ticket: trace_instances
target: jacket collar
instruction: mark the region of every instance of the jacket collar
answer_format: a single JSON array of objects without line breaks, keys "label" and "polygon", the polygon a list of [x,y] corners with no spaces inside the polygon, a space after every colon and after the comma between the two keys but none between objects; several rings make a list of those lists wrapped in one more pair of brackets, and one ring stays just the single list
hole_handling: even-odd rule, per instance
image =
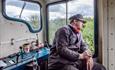
[{"label": "jacket collar", "polygon": [[78,32],[73,28],[71,24],[68,25],[71,30],[75,33],[80,33]]}]

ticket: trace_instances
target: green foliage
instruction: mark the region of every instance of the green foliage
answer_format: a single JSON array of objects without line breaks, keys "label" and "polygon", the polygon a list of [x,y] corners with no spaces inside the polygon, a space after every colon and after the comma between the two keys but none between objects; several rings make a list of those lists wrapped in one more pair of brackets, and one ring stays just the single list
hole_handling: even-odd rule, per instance
[{"label": "green foliage", "polygon": [[49,21],[49,40],[50,44],[52,44],[55,34],[55,33],[57,30],[58,29],[63,26],[66,25],[66,20],[65,19],[61,19],[60,18],[53,20]]},{"label": "green foliage", "polygon": [[[88,45],[91,51],[94,52],[94,20],[90,18],[86,18],[87,22],[85,25],[85,26],[82,30],[82,34],[85,41]],[[49,21],[49,38],[50,44],[52,44],[55,34],[56,30],[63,26],[64,25],[66,25],[66,20],[64,19],[58,19],[60,18],[53,20]]]},{"label": "green foliage", "polygon": [[86,22],[85,26],[82,31],[82,34],[85,41],[88,45],[91,51],[94,52],[94,20],[92,19],[85,19],[87,20],[87,24]]},{"label": "green foliage", "polygon": [[29,21],[28,21],[34,30],[38,29],[40,25],[39,17],[36,15],[38,14],[34,14],[29,17]]}]

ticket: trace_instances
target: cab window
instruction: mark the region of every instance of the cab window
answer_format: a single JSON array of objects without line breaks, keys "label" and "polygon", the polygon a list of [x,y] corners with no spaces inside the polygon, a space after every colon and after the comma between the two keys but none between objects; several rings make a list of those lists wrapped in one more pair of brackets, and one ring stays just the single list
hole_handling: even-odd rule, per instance
[{"label": "cab window", "polygon": [[52,44],[55,34],[56,30],[63,26],[64,25],[66,25],[66,4],[64,3],[60,3],[58,4],[50,5],[48,8],[49,20],[48,18],[49,28],[48,26],[49,30],[49,43]]},{"label": "cab window", "polygon": [[35,2],[24,1],[20,0],[5,0],[5,5],[4,3],[5,9],[4,8],[5,17],[11,20],[22,22],[26,24],[29,28],[31,32],[38,32],[40,30],[41,26],[41,22],[40,11],[41,7],[39,3]]},{"label": "cab window", "polygon": [[70,23],[69,18],[70,17],[76,14],[82,14],[87,22],[84,26],[83,30],[82,31],[83,36],[85,41],[89,46],[89,47],[94,53],[94,0],[74,0],[70,1],[61,3],[63,4],[58,3],[50,4],[49,3],[48,8],[49,18],[48,16],[49,20],[48,22],[49,26],[49,41],[51,45],[53,42],[53,41],[55,34],[56,30],[64,25],[68,24]]}]

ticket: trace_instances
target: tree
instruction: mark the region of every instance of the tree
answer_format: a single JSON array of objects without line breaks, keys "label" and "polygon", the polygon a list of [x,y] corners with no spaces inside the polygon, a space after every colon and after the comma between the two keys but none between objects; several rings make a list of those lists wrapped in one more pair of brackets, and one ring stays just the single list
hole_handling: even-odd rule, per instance
[{"label": "tree", "polygon": [[40,25],[40,21],[39,18],[37,14],[34,14],[29,17],[29,22],[33,29],[38,29]]}]

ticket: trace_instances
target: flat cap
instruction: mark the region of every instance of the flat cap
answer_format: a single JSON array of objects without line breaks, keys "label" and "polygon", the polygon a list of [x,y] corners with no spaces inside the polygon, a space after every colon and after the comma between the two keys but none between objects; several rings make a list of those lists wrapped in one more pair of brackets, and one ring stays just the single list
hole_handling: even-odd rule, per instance
[{"label": "flat cap", "polygon": [[68,19],[71,20],[75,19],[84,23],[86,23],[86,22],[81,14],[77,14],[72,16]]}]

